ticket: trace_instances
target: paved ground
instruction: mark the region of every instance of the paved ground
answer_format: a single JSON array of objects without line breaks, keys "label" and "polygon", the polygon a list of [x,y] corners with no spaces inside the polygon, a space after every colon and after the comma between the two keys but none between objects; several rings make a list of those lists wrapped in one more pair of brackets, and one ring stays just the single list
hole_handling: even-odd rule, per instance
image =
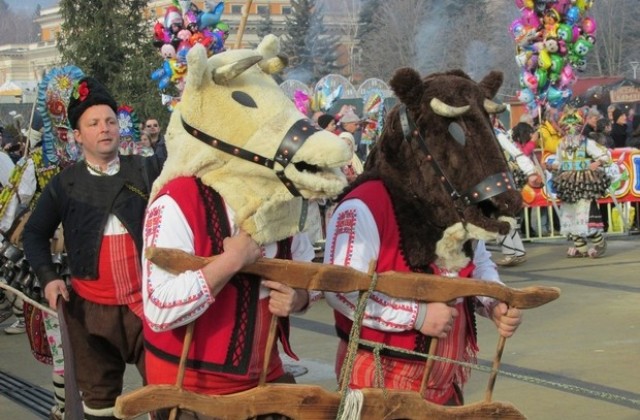
[{"label": "paved ground", "polygon": [[[527,244],[529,261],[518,267],[500,269],[502,278],[511,287],[520,288],[536,285],[555,286],[563,289],[560,299],[543,307],[527,311],[525,321],[516,335],[508,341],[503,355],[502,374],[498,376],[493,399],[511,402],[531,419],[589,419],[628,420],[640,418],[640,273],[639,252],[640,236],[611,238],[607,257],[596,260],[571,260],[564,257],[566,243],[560,240]],[[336,343],[333,333],[331,313],[324,303],[319,303],[304,316],[294,318],[292,335],[294,348],[302,360],[291,364],[308,369],[308,373],[298,378],[299,382],[318,384],[334,391],[333,360]],[[49,404],[47,393],[52,389],[49,368],[36,362],[30,354],[26,336],[1,336],[0,342],[0,419],[27,420],[44,418],[10,399],[16,392],[6,388],[7,378],[1,373],[9,373],[27,382],[15,386],[28,388],[33,384],[43,388],[44,394],[31,393],[36,405],[45,406]],[[479,365],[485,368],[490,365],[497,339],[494,327],[484,320],[479,320],[480,346]],[[467,403],[483,400],[488,375],[485,371],[474,371],[466,390]],[[137,375],[132,371],[127,374],[127,391],[141,385]],[[11,324],[9,319],[1,327]]]}]

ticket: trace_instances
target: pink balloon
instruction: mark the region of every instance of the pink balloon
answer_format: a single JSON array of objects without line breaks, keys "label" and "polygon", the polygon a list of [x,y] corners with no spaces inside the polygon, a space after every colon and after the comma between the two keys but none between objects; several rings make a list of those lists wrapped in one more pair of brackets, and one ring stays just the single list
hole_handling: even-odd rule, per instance
[{"label": "pink balloon", "polygon": [[524,8],[524,0],[515,0],[515,4],[518,9],[520,9]]},{"label": "pink balloon", "polygon": [[541,24],[540,20],[535,11],[530,9],[526,9],[521,12],[523,13],[522,14],[521,19],[524,24],[531,27],[536,28]]},{"label": "pink balloon", "polygon": [[568,87],[574,83],[577,78],[576,77],[573,69],[570,64],[566,64],[563,68],[560,75],[560,79],[558,85],[559,89],[564,89]]},{"label": "pink balloon", "polygon": [[552,4],[551,8],[552,8],[559,12],[561,16],[563,16],[571,5],[571,0],[557,0],[556,2]]},{"label": "pink balloon", "polygon": [[511,24],[509,30],[512,35],[514,39],[518,39],[522,34],[524,30],[524,25],[521,19],[515,19]]},{"label": "pink balloon", "polygon": [[537,91],[538,85],[538,80],[536,76],[532,73],[528,71],[523,71],[522,78],[524,85],[533,92]]},{"label": "pink balloon", "polygon": [[576,25],[575,24],[572,28],[572,42],[574,42],[575,43],[579,38],[581,34],[581,28]]},{"label": "pink balloon", "polygon": [[583,19],[582,24],[582,29],[586,34],[591,35],[595,34],[597,27],[595,19],[592,18],[587,16]]}]

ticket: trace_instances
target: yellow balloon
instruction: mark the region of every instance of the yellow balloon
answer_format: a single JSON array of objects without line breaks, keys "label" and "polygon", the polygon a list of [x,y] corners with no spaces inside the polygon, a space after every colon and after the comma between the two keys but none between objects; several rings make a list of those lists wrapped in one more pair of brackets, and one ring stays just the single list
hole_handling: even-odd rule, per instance
[{"label": "yellow balloon", "polygon": [[534,5],[534,0],[524,0],[524,7],[528,9],[533,9]]},{"label": "yellow balloon", "polygon": [[545,49],[543,49],[539,52],[538,57],[538,66],[546,70],[550,68],[552,64],[552,60],[550,55],[548,51]]}]

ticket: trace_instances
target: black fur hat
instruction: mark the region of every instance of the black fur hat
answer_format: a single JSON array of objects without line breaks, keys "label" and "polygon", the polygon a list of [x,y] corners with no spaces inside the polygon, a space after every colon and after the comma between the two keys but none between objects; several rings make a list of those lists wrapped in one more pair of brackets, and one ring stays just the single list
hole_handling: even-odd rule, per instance
[{"label": "black fur hat", "polygon": [[111,95],[102,84],[92,77],[83,77],[76,85],[71,96],[67,110],[67,115],[72,129],[77,129],[77,123],[81,116],[89,107],[97,105],[108,105],[117,115],[117,103]]}]

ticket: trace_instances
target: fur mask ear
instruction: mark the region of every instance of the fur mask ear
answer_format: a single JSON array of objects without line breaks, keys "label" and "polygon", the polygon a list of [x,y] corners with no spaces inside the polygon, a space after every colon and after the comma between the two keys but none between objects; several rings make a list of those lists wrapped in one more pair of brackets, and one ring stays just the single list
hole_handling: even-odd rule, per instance
[{"label": "fur mask ear", "polygon": [[189,51],[187,54],[187,60],[188,70],[186,78],[186,86],[198,90],[203,82],[205,73],[207,70],[207,57],[205,47],[200,44],[196,43]]},{"label": "fur mask ear", "polygon": [[490,99],[494,98],[503,82],[503,73],[499,71],[492,71],[487,75],[483,79],[479,84],[481,88],[485,93],[486,97]]},{"label": "fur mask ear", "polygon": [[424,89],[420,75],[416,70],[409,67],[397,69],[389,83],[395,93],[402,103],[412,108],[420,106],[420,102],[423,94]]}]

